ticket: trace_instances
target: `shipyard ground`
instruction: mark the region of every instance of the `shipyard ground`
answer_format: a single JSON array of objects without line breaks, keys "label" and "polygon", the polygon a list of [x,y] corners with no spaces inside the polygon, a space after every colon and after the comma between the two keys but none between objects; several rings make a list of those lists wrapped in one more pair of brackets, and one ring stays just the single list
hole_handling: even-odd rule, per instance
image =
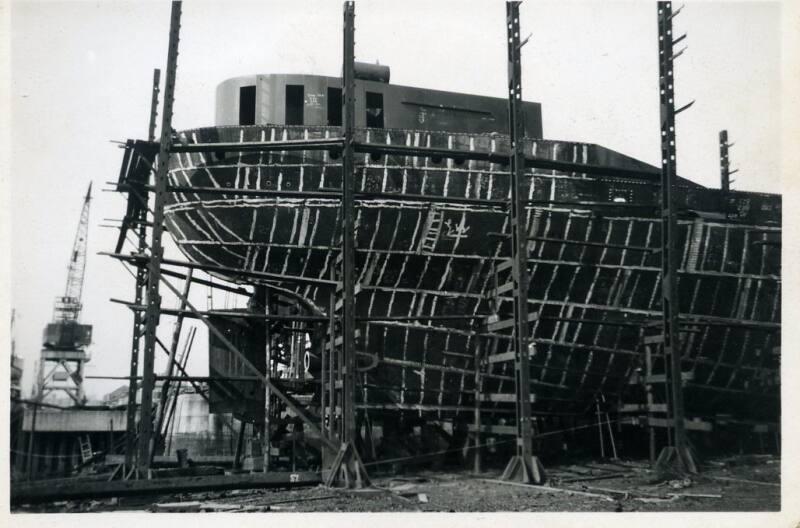
[{"label": "shipyard ground", "polygon": [[780,458],[768,455],[750,455],[706,460],[700,474],[687,479],[660,480],[645,462],[637,461],[587,461],[583,463],[548,468],[550,483],[545,487],[514,485],[497,481],[499,473],[487,472],[478,477],[467,471],[414,471],[401,475],[373,476],[373,488],[362,490],[335,490],[319,486],[287,490],[244,490],[103,499],[17,506],[12,511],[17,513],[72,512],[289,512],[645,512],[780,511]]}]

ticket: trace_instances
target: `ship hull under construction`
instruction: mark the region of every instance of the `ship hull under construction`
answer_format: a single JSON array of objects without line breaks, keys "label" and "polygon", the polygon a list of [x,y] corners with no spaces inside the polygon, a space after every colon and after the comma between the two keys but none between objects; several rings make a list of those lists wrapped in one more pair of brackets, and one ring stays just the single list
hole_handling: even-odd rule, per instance
[{"label": "ship hull under construction", "polygon": [[[437,420],[471,416],[475,406],[476,361],[483,363],[482,391],[491,394],[514,393],[514,362],[492,359],[512,350],[510,336],[486,331],[488,316],[508,320],[513,312],[513,294],[503,288],[512,271],[501,264],[510,258],[508,215],[503,203],[510,198],[508,167],[498,163],[419,156],[362,154],[356,159],[356,302],[360,374],[356,394],[358,408],[391,411],[408,410]],[[617,403],[626,392],[634,375],[644,367],[643,337],[657,329],[661,314],[660,193],[657,169],[597,145],[526,139],[527,156],[643,172],[642,176],[601,176],[528,168],[527,177],[530,288],[528,309],[539,316],[532,324],[531,388],[534,414],[581,414],[592,408],[598,397]],[[779,392],[781,199],[777,195],[711,190],[681,179],[679,187],[679,283],[683,368],[688,374],[685,398],[688,416],[727,414],[777,421]],[[329,316],[330,281],[341,241],[341,160],[335,149],[315,151],[174,153],[170,162],[170,185],[232,189],[230,193],[177,192],[169,195],[165,224],[182,252],[197,264],[250,273],[218,272],[224,279],[272,285],[297,300],[297,313]],[[446,148],[509,154],[508,138],[500,135],[401,130],[357,129],[360,142]],[[181,144],[275,141],[337,137],[338,127],[259,125],[202,128],[178,133]],[[496,399],[481,402],[500,419],[515,407]],[[237,195],[235,190],[285,191],[284,195]],[[465,199],[437,202],[436,197]]]}]

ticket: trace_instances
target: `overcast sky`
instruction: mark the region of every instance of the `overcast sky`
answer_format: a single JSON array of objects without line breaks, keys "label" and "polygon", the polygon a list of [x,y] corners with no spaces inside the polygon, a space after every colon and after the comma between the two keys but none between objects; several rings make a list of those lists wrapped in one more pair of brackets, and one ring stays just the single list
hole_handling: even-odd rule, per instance
[{"label": "overcast sky", "polygon": [[[95,253],[113,250],[117,232],[99,227],[104,218],[122,218],[124,199],[101,189],[116,179],[123,151],[108,141],[146,137],[152,69],[165,65],[170,5],[166,1],[110,2],[49,2],[16,0],[11,2],[11,128],[12,306],[17,310],[16,348],[26,361],[25,386],[27,394],[40,349],[42,330],[51,317],[53,298],[64,291],[68,258],[86,186],[94,181],[83,321],[95,327],[87,375],[128,375],[132,315],[126,308],[109,303],[109,298],[132,299],[133,281],[119,263]],[[647,2],[527,2],[522,5],[522,35],[533,34],[523,51],[524,99],[541,102],[545,138],[593,142],[654,164],[659,156],[657,36],[655,4]],[[709,187],[718,187],[718,131],[726,127],[733,142],[732,165],[740,169],[734,189],[781,192],[777,159],[780,151],[780,3],[700,3],[690,2],[675,21],[675,34],[688,33],[688,50],[676,62],[677,104],[697,100],[693,108],[677,118],[678,173]],[[302,73],[339,76],[341,68],[341,2],[246,2],[188,1],[184,3],[173,127],[177,129],[213,125],[215,85],[228,77],[258,73]],[[506,81],[504,8],[501,2],[396,2],[360,0],[356,7],[356,59],[390,65],[392,83],[503,97]],[[189,370],[198,375],[207,374],[205,333],[201,331]],[[90,396],[98,397],[123,382],[91,380],[85,385]],[[197,289],[191,299],[204,309],[206,291]],[[172,322],[166,317],[160,331],[167,340]],[[165,294],[165,306],[175,306],[174,300]]]}]

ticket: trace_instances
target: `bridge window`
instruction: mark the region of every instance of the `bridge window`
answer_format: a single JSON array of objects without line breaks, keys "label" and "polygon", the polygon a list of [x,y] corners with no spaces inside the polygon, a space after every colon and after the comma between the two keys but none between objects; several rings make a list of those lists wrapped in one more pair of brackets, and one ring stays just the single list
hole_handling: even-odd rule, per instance
[{"label": "bridge window", "polygon": [[256,91],[256,86],[244,86],[240,87],[239,112],[239,125],[255,125]]},{"label": "bridge window", "polygon": [[285,125],[303,125],[304,117],[304,85],[290,85],[286,84]]},{"label": "bridge window", "polygon": [[338,88],[327,87],[327,124],[330,126],[342,126],[342,90]]},{"label": "bridge window", "polygon": [[366,126],[373,128],[384,128],[384,114],[383,97],[381,93],[366,92]]}]

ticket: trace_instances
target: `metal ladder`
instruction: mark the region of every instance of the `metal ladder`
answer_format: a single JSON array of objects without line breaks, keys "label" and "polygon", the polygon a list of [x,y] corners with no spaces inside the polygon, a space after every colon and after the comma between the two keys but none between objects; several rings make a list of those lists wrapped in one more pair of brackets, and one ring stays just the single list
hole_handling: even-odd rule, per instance
[{"label": "metal ladder", "polygon": [[79,436],[79,441],[81,457],[82,462],[85,463],[89,461],[93,458],[93,452],[89,435],[88,434],[83,436]]},{"label": "metal ladder", "polygon": [[703,233],[704,229],[702,220],[697,219],[692,226],[691,240],[687,259],[686,270],[693,271],[697,270],[697,265],[701,246],[703,239]]},{"label": "metal ladder", "polygon": [[418,251],[433,251],[439,238],[441,230],[443,215],[442,211],[439,209],[434,207],[429,210],[426,223],[426,232]]}]

